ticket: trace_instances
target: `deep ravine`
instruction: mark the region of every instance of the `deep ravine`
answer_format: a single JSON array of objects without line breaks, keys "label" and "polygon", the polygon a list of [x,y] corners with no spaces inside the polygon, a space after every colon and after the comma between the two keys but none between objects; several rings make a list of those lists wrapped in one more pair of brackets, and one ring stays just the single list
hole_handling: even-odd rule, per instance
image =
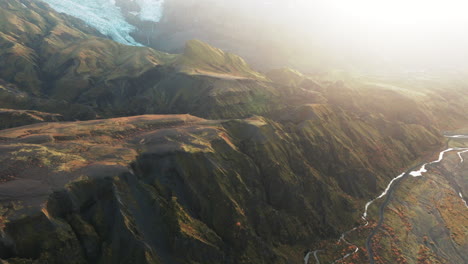
[{"label": "deep ravine", "polygon": [[[384,217],[385,209],[390,201],[392,197],[393,192],[398,186],[401,181],[405,178],[409,176],[416,177],[422,177],[423,173],[427,173],[427,166],[439,163],[442,161],[446,153],[456,151],[462,162],[463,160],[462,153],[468,151],[468,148],[450,148],[440,152],[438,160],[427,163],[414,167],[403,174],[403,177],[391,186],[385,201],[382,204],[379,211],[379,220],[377,226],[373,229],[371,233],[368,237],[366,241],[366,248],[369,254],[369,263],[373,264],[375,263],[374,258],[374,253],[372,247],[372,239],[380,229],[384,221]],[[419,170],[414,170],[414,169],[419,167]]]},{"label": "deep ravine", "polygon": [[[346,244],[353,247],[353,251],[339,258],[332,262],[333,264],[346,259],[359,251],[359,247],[346,240],[346,236],[358,229],[358,228],[367,226],[369,223],[367,217],[369,207],[376,201],[384,197],[386,197],[379,209],[379,218],[377,226],[371,232],[366,241],[366,248],[369,253],[369,264],[375,264],[374,257],[374,253],[372,247],[372,239],[379,230],[384,221],[384,213],[386,208],[392,197],[393,192],[404,179],[410,176],[415,177],[422,177],[428,170],[427,166],[433,165],[441,162],[444,158],[446,153],[456,151],[462,164],[464,161],[463,154],[468,152],[468,148],[449,148],[439,153],[438,159],[434,161],[420,164],[397,176],[391,180],[382,194],[370,201],[365,206],[362,218],[364,220],[364,224],[356,227],[343,233],[338,241],[338,242],[342,241]],[[315,256],[316,263],[321,264],[317,254],[323,250],[317,250],[308,252],[304,259],[304,264],[309,264],[311,254]],[[468,138],[468,135],[458,135],[454,136],[445,136],[448,138],[452,138],[456,139],[461,138]],[[460,192],[459,194],[460,197],[464,202],[466,206],[467,204]]]}]

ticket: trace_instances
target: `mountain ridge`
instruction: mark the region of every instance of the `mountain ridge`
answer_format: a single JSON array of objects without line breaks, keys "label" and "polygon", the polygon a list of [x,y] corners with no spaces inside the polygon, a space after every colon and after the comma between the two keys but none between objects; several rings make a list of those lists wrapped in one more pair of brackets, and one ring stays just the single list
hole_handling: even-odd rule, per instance
[{"label": "mountain ridge", "polygon": [[[188,41],[182,54],[170,54],[143,47],[131,47],[114,42],[75,18],[55,12],[44,3],[26,0],[5,0],[0,3],[0,46],[7,48],[0,51],[0,107],[14,116],[0,116],[1,124],[12,128],[0,130],[0,257],[4,263],[299,263],[305,248],[332,248],[321,254],[320,259],[332,260],[347,252],[349,245],[335,244],[341,233],[355,226],[360,220],[364,205],[379,194],[398,173],[439,149],[446,142],[440,131],[459,128],[468,122],[466,79],[455,74],[438,79],[357,76],[339,73],[309,75],[287,68],[261,73],[252,68],[240,57],[197,40]],[[53,118],[17,118],[16,113]],[[363,263],[367,256],[363,254],[355,256]],[[411,245],[419,246],[420,240],[413,240]]]}]

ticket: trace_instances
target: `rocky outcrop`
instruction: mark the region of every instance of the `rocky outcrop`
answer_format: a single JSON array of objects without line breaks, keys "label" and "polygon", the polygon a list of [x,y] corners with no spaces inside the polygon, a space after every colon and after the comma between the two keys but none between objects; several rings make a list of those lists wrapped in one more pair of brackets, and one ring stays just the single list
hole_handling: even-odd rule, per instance
[{"label": "rocky outcrop", "polygon": [[[463,86],[452,87],[450,82],[435,83],[419,82],[407,84],[396,81],[350,78],[339,81],[334,76],[309,76],[290,69],[282,69],[263,74],[255,71],[241,58],[198,41],[189,41],[180,55],[167,54],[148,48],[124,46],[106,39],[79,21],[53,11],[41,2],[24,0],[7,0],[0,3],[0,78],[0,104],[7,109],[28,109],[61,114],[66,122],[43,123],[61,116],[24,110],[8,110],[11,117],[5,126],[20,125],[37,121],[42,123],[0,131],[0,259],[14,263],[300,263],[304,249],[327,239],[333,239],[359,221],[362,205],[382,191],[396,174],[426,154],[441,147],[443,140],[438,130],[452,127],[455,122],[466,122],[466,102],[468,95]],[[183,115],[134,115],[155,113]],[[437,92],[445,86],[443,96]]]},{"label": "rocky outcrop", "polygon": [[20,110],[4,109],[0,109],[0,129],[3,129],[15,127],[31,124],[43,122],[52,122],[63,121],[63,117],[60,115],[28,110]]},{"label": "rocky outcrop", "polygon": [[[29,259],[43,263],[100,263],[104,262],[139,263],[247,263],[299,261],[301,254],[295,250],[333,236],[352,225],[360,212],[354,206],[363,204],[367,197],[384,187],[381,180],[394,172],[391,168],[405,166],[423,153],[439,146],[439,137],[422,127],[419,128],[421,144],[407,145],[396,137],[387,137],[371,126],[374,121],[361,121],[334,111],[325,105],[309,105],[285,115],[280,123],[261,117],[238,120],[211,121],[189,116],[142,116],[82,122],[38,124],[0,132],[1,194],[2,221],[1,258],[12,262]],[[379,148],[387,149],[382,159],[370,159]],[[413,132],[402,126],[400,136],[406,139]]]},{"label": "rocky outcrop", "polygon": [[[2,25],[0,39],[0,46],[5,47],[0,53],[0,77],[7,83],[13,84],[25,95],[22,100],[27,106],[19,109],[31,109],[62,114],[71,119],[90,119],[97,114],[104,117],[160,113],[190,113],[205,117],[216,118],[242,117],[251,114],[264,114],[271,108],[267,102],[260,103],[274,97],[279,101],[280,89],[272,84],[261,74],[251,69],[243,59],[235,55],[225,52],[198,41],[188,42],[183,53],[178,55],[166,54],[149,48],[125,46],[104,38],[81,22],[65,15],[56,13],[42,2],[9,0],[1,4]],[[58,107],[52,111],[48,105],[69,104],[74,105],[75,111],[68,112],[66,107]],[[39,98],[40,104],[31,101],[30,97]],[[7,97],[2,103],[8,104]]]},{"label": "rocky outcrop", "polygon": [[[408,124],[418,123],[428,127],[432,124],[440,124],[445,129],[458,120],[466,120],[464,99],[468,97],[465,89],[458,84],[454,86],[451,81],[442,79],[436,82],[424,81],[379,80],[326,76],[308,76],[291,69],[283,69],[272,71],[264,75],[254,70],[240,57],[196,40],[188,41],[180,54],[168,54],[144,47],[130,47],[109,40],[77,19],[55,12],[44,3],[30,0],[8,0],[1,3],[0,46],[4,47],[0,53],[0,100],[3,108],[35,110],[63,115],[66,120],[79,120],[148,114],[184,114],[188,113],[210,119],[243,118],[253,115],[261,115],[275,119],[282,113],[303,104],[330,104],[365,118],[370,113],[376,115],[383,114],[387,119],[398,120]],[[445,87],[443,94],[435,92]]]}]

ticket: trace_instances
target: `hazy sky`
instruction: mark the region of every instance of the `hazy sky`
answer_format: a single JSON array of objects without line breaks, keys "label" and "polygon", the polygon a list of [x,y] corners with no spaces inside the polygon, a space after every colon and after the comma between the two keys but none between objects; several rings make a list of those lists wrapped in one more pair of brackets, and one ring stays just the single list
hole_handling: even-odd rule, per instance
[{"label": "hazy sky", "polygon": [[[196,14],[207,17],[213,18],[208,24],[227,34],[243,36],[250,35],[258,38],[263,35],[265,39],[283,43],[281,48],[298,51],[296,56],[304,57],[303,61],[319,60],[324,63],[359,65],[369,64],[372,68],[375,64],[403,66],[416,69],[436,67],[468,67],[468,0],[246,0],[136,0],[143,8],[139,15],[148,20],[158,21],[165,9],[161,9],[163,2],[184,6],[199,6],[198,13],[188,7],[189,13],[181,13],[184,17]],[[60,11],[79,17],[109,36],[122,43],[133,45],[138,45],[129,34],[136,29],[125,21],[119,9],[114,4],[116,0],[44,0]],[[232,24],[238,24],[238,30],[246,32],[232,32]],[[245,36],[245,43],[256,41]],[[222,23],[231,24],[224,28]],[[240,45],[247,45],[243,43],[233,43]],[[273,33],[263,34],[267,31]]]},{"label": "hazy sky", "polygon": [[456,0],[446,0],[442,1],[432,0],[290,0],[286,1],[274,0],[263,0],[253,1],[239,0],[235,5],[242,5],[253,10],[258,16],[290,28],[291,31],[298,31],[309,41],[314,41],[338,55],[369,59],[373,57],[379,57],[385,61],[404,64],[414,64],[422,67],[467,65],[468,59],[468,1]]}]

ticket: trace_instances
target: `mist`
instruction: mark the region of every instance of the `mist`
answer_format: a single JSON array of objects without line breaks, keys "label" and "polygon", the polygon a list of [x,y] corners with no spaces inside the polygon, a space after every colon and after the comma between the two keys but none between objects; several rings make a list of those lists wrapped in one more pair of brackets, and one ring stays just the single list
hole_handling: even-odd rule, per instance
[{"label": "mist", "polygon": [[365,0],[298,0],[290,1],[268,0],[241,0],[237,1],[215,0],[100,0],[68,1],[44,0],[57,10],[82,19],[88,24],[114,40],[126,45],[147,46],[170,53],[181,53],[187,40],[198,39],[227,51],[238,54],[259,70],[268,70],[281,67],[291,67],[305,72],[326,71],[338,69],[369,72],[410,71],[466,71],[468,58],[468,36],[464,32],[468,25],[468,18],[465,14],[468,4],[460,0],[436,1],[410,0],[379,1]]},{"label": "mist", "polygon": [[[286,50],[288,64],[301,68],[346,68],[373,69],[377,66],[390,69],[415,70],[466,68],[468,36],[463,31],[468,25],[468,17],[463,14],[468,5],[462,1],[423,1],[419,0],[407,1],[377,1],[363,0],[347,1],[341,0],[323,1],[313,1],[299,0],[293,1],[265,0],[249,1],[245,0],[235,1],[207,0],[193,1],[167,0],[167,5],[178,5],[191,6],[191,10],[200,8],[199,16],[215,19],[217,30],[238,40],[252,42],[254,46],[264,42],[270,45],[280,46],[278,50]],[[213,36],[204,38],[202,34],[203,40],[217,44]],[[254,64],[259,59],[254,59]],[[232,27],[232,23],[238,27]],[[205,30],[209,30],[205,24]]]}]

